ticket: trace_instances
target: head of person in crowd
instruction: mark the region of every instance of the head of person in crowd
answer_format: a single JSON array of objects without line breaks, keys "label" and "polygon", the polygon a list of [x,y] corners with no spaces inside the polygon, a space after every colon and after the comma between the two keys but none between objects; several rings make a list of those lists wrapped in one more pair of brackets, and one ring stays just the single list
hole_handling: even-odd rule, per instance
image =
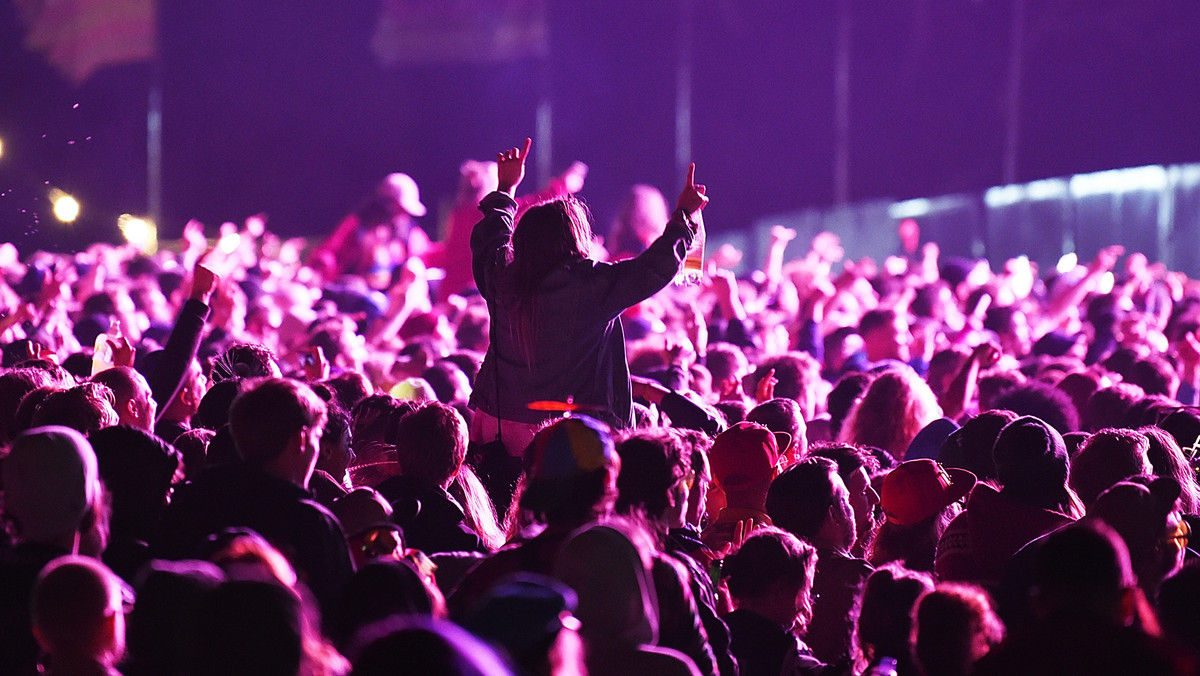
[{"label": "head of person in crowd", "polygon": [[1168,432],[1157,426],[1147,426],[1136,430],[1146,437],[1149,443],[1147,458],[1150,463],[1153,475],[1173,478],[1179,485],[1181,490],[1179,498],[1180,508],[1185,514],[1195,514],[1200,508],[1200,488],[1195,471],[1191,468],[1188,459],[1174,438]]},{"label": "head of person in crowd", "polygon": [[194,416],[198,413],[200,404],[208,390],[208,382],[198,359],[192,359],[189,363],[180,387],[168,402],[160,403],[160,413],[159,418],[164,421],[181,422],[190,424]]},{"label": "head of person in crowd", "polygon": [[230,409],[233,401],[241,390],[242,382],[239,378],[214,383],[201,398],[195,415],[192,420],[193,427],[198,427],[210,430],[215,432],[228,423]]},{"label": "head of person in crowd", "polygon": [[514,284],[513,292],[518,301],[516,325],[519,331],[529,331],[533,328],[532,303],[538,287],[551,270],[570,260],[588,258],[591,253],[593,238],[589,211],[583,202],[571,195],[531,207],[520,217],[512,236]]},{"label": "head of person in crowd", "polygon": [[96,456],[89,442],[76,430],[60,426],[48,426],[30,429],[16,438],[3,462],[3,514],[12,527],[17,541],[58,547],[65,552],[76,553],[85,522],[97,508],[102,492]]},{"label": "head of person in crowd", "polygon": [[715,403],[714,408],[721,413],[728,425],[731,426],[739,422],[743,422],[749,409],[744,400],[729,399]]},{"label": "head of person in crowd", "polygon": [[366,627],[356,636],[348,655],[353,665],[351,676],[386,676],[402,671],[413,673],[442,674],[457,676],[512,676],[512,672],[498,652],[483,641],[451,622],[429,618],[393,616]]},{"label": "head of person in crowd", "polygon": [[853,326],[844,326],[833,330],[824,336],[822,344],[824,357],[822,367],[823,373],[828,377],[842,372],[848,360],[855,354],[864,349],[863,339]]},{"label": "head of person in crowd", "polygon": [[947,391],[950,384],[970,358],[971,351],[964,346],[952,346],[935,352],[930,361],[926,379],[931,389],[940,400]]},{"label": "head of person in crowd", "polygon": [[704,360],[712,378],[712,391],[719,401],[734,399],[741,400],[744,396],[742,381],[745,376],[750,373],[750,366],[746,356],[740,347],[726,342],[716,342],[709,345]]},{"label": "head of person in crowd", "polygon": [[1019,417],[1016,413],[1005,409],[996,409],[982,412],[964,423],[962,427],[950,434],[943,442],[938,455],[939,462],[945,467],[957,467],[971,472],[980,480],[996,479],[996,471],[992,453],[995,442],[1001,431],[1006,425]]},{"label": "head of person in crowd", "polygon": [[805,421],[815,418],[819,401],[825,393],[820,373],[820,365],[812,356],[802,352],[790,352],[763,361],[750,377],[750,381],[755,385],[772,369],[777,382],[774,389],[774,396],[795,400],[799,405],[801,419]]},{"label": "head of person in crowd", "polygon": [[793,398],[777,397],[758,404],[747,413],[746,421],[759,424],[774,432],[786,433],[791,440],[791,445],[779,448],[780,454],[788,458],[788,464],[802,459],[807,453],[807,429],[803,412],[797,402]]},{"label": "head of person in crowd", "polygon": [[416,408],[412,403],[403,403],[391,395],[385,394],[374,394],[361,399],[351,411],[351,434],[355,454],[361,456],[369,445],[387,442],[387,432],[392,420]]},{"label": "head of person in crowd", "polygon": [[685,513],[685,527],[697,532],[706,520],[707,493],[712,482],[711,464],[708,456],[712,443],[712,439],[699,430],[679,430],[678,434],[688,459],[692,481],[687,500],[687,507]]},{"label": "head of person in crowd", "polygon": [[355,322],[345,315],[337,315],[316,325],[310,333],[307,343],[309,347],[322,349],[329,364],[337,369],[360,373],[368,356],[364,336],[357,333]]},{"label": "head of person in crowd", "polygon": [[33,588],[31,613],[34,636],[53,664],[51,673],[116,673],[115,668],[124,655],[126,638],[122,586],[118,577],[102,563],[90,557],[70,555],[52,560],[39,574]]},{"label": "head of person in crowd", "polygon": [[996,404],[997,400],[1008,391],[1026,383],[1028,379],[1021,371],[1013,369],[1005,370],[992,370],[980,376],[977,383],[978,389],[979,410],[985,411],[999,408]]},{"label": "head of person in crowd", "polygon": [[1114,421],[1124,420],[1129,409],[1144,397],[1145,393],[1140,386],[1124,382],[1120,382],[1101,388],[1094,392],[1087,402],[1086,411],[1083,417],[1084,428],[1091,433],[1112,425]]},{"label": "head of person in crowd", "polygon": [[914,658],[920,672],[928,676],[966,676],[971,673],[976,662],[1004,638],[1005,626],[996,613],[986,592],[977,586],[951,583],[941,583],[920,597],[914,609],[911,644]]},{"label": "head of person in crowd", "polygon": [[909,641],[912,627],[912,611],[919,597],[935,588],[930,574],[906,569],[896,561],[876,569],[867,579],[863,587],[858,607],[855,635],[859,663],[869,669],[888,657],[895,658],[900,673],[914,673]]},{"label": "head of person in crowd", "polygon": [[1164,636],[1187,648],[1195,658],[1200,658],[1200,614],[1194,612],[1200,602],[1200,562],[1190,561],[1162,582],[1159,590],[1157,610]]},{"label": "head of person in crowd", "polygon": [[334,393],[334,397],[342,408],[347,411],[353,410],[357,403],[374,393],[374,387],[366,375],[358,371],[344,371],[321,381]]},{"label": "head of person in crowd", "polygon": [[839,441],[882,448],[900,460],[916,435],[932,421],[942,417],[942,410],[929,386],[909,367],[888,368],[877,375],[867,388],[857,405],[852,408],[839,437]]},{"label": "head of person in crowd", "polygon": [[176,449],[151,433],[139,428],[123,426],[115,426],[94,432],[89,439],[97,457],[100,476],[108,490],[112,506],[112,532],[115,537],[122,536],[145,540],[151,537],[158,520],[170,498],[173,484],[182,480],[182,456]]},{"label": "head of person in crowd", "polygon": [[1104,523],[1081,522],[1056,531],[1048,536],[1036,555],[1033,606],[1040,620],[1051,621],[1060,617],[1085,617],[1110,626],[1126,626],[1132,621],[1135,610],[1134,593],[1136,583],[1127,548],[1120,536]]},{"label": "head of person in crowd", "polygon": [[771,621],[785,630],[802,634],[812,614],[812,588],[817,562],[817,552],[813,546],[790,533],[774,527],[764,526],[753,531],[733,554],[726,558],[721,572],[738,609],[752,612]]},{"label": "head of person in crowd", "polygon": [[859,321],[858,332],[863,341],[863,347],[867,360],[872,363],[888,360],[893,360],[907,363],[911,357],[910,347],[912,342],[912,336],[905,316],[890,308],[881,308],[866,312]]},{"label": "head of person in crowd", "polygon": [[1056,429],[1060,435],[1079,430],[1079,421],[1072,401],[1065,393],[1048,384],[1035,381],[1031,381],[1008,390],[997,398],[992,404],[993,408],[1010,410],[1022,416],[1034,416],[1044,421]]},{"label": "head of person in crowd", "polygon": [[464,622],[464,626],[473,633],[503,650],[522,674],[581,674],[586,672],[579,621],[574,615],[578,605],[577,595],[570,587],[550,577],[532,573],[520,573],[501,580],[477,605]]},{"label": "head of person in crowd", "polygon": [[280,378],[281,372],[275,355],[263,345],[254,343],[235,343],[227,348],[212,360],[210,371],[210,381],[215,384],[226,380],[254,378]]},{"label": "head of person in crowd", "polygon": [[86,435],[100,429],[118,424],[119,419],[114,406],[115,399],[111,389],[98,383],[85,383],[74,387],[49,393],[46,397],[36,408],[31,422],[32,426],[60,425],[72,428]]},{"label": "head of person in crowd", "polygon": [[1090,506],[1087,516],[1101,519],[1121,536],[1129,552],[1131,565],[1139,586],[1151,600],[1157,596],[1160,583],[1182,565],[1190,536],[1190,527],[1178,509],[1179,484],[1169,477],[1137,477],[1138,481],[1121,481],[1105,490]]},{"label": "head of person in crowd", "polygon": [[615,507],[618,513],[641,516],[664,529],[681,528],[686,521],[689,494],[695,477],[691,467],[690,453],[676,433],[665,427],[639,430],[623,436],[616,445],[621,467],[617,482],[618,494]]},{"label": "head of person in crowd", "polygon": [[929,458],[905,461],[894,468],[884,477],[880,499],[885,519],[875,535],[868,560],[877,567],[894,560],[913,570],[932,571],[937,543],[950,522],[962,509],[961,501],[975,485],[976,477],[968,471],[956,468],[945,468]]},{"label": "head of person in crowd", "polygon": [[1082,504],[1069,484],[1070,466],[1065,443],[1057,430],[1045,422],[1033,416],[1025,416],[1014,419],[1002,429],[993,446],[993,459],[996,470],[996,479],[1001,485],[1001,493],[1022,503],[1074,517],[1082,516]]},{"label": "head of person in crowd", "polygon": [[308,386],[293,380],[278,378],[267,378],[251,383],[236,397],[230,410],[230,427],[235,447],[240,458],[248,464],[259,468],[272,475],[306,488],[315,468],[326,414],[326,405]]},{"label": "head of person in crowd", "polygon": [[130,676],[148,676],[185,673],[196,658],[197,648],[198,617],[208,594],[224,581],[224,573],[213,563],[197,560],[169,561],[152,559],[138,576],[137,598],[127,623],[128,660],[122,669]]},{"label": "head of person in crowd", "polygon": [[996,334],[1002,349],[1005,353],[1019,358],[1030,354],[1033,348],[1033,343],[1030,326],[1027,316],[1018,306],[993,306],[988,308],[983,323],[984,328]]},{"label": "head of person in crowd", "polygon": [[[732,426],[716,437],[709,451],[709,457],[715,486],[719,488],[726,510],[745,510],[749,513],[762,513],[769,487],[780,471],[782,455],[779,448],[790,445],[790,439],[782,432],[773,432],[764,426],[751,422],[743,422]],[[710,505],[709,511],[720,520],[722,516]]]},{"label": "head of person in crowd", "polygon": [[471,393],[471,383],[466,374],[453,362],[444,359],[436,362],[424,371],[420,376],[431,386],[438,401],[448,404],[464,405]]},{"label": "head of person in crowd", "polygon": [[1085,505],[1090,505],[1104,490],[1126,478],[1151,473],[1152,469],[1148,457],[1149,442],[1145,435],[1133,430],[1120,428],[1107,428],[1096,432],[1083,442],[1071,460],[1070,473],[1070,484]]},{"label": "head of person in crowd", "polygon": [[789,467],[772,482],[766,498],[766,511],[774,525],[810,543],[818,549],[846,553],[853,547],[856,535],[855,516],[846,486],[837,471],[838,467],[834,461],[824,457],[810,457]]},{"label": "head of person in crowd", "polygon": [[413,552],[412,557],[375,559],[362,563],[354,575],[346,584],[329,618],[329,637],[340,650],[348,650],[356,633],[366,626],[392,616],[414,616],[444,618],[446,614],[445,599],[436,584],[427,583],[419,567],[434,565],[426,558]]},{"label": "head of person in crowd", "polygon": [[643,184],[638,184],[631,187],[624,200],[610,231],[608,247],[612,255],[618,258],[629,257],[640,253],[662,234],[669,217],[669,208],[666,200],[660,191],[652,186]]},{"label": "head of person in crowd", "polygon": [[[52,380],[50,375],[40,369],[28,368],[15,368],[0,372],[0,410],[7,411],[16,411],[21,401],[31,392],[37,389],[52,386]],[[0,448],[6,448],[20,430],[14,428],[14,421],[11,415],[0,416]]]},{"label": "head of person in crowd", "polygon": [[825,443],[814,446],[809,452],[812,456],[829,458],[837,464],[837,472],[842,479],[849,493],[849,501],[855,516],[855,554],[865,554],[874,537],[880,522],[876,513],[880,500],[880,495],[872,483],[872,479],[880,468],[879,460],[870,452],[863,448],[848,444]]},{"label": "head of person in crowd", "polygon": [[117,366],[101,372],[92,377],[92,381],[106,386],[114,393],[114,408],[118,415],[119,424],[130,426],[153,432],[158,405],[145,378],[131,366]]},{"label": "head of person in crowd", "polygon": [[347,470],[355,460],[352,444],[350,426],[351,421],[349,414],[338,402],[336,398],[326,404],[327,415],[321,437],[319,454],[316,469],[326,472],[339,484],[345,485],[347,480]]},{"label": "head of person in crowd", "polygon": [[1075,407],[1082,429],[1088,429],[1087,408],[1088,401],[1095,392],[1112,383],[1100,369],[1073,370],[1055,384],[1055,387],[1067,394],[1071,399]]},{"label": "head of person in crowd", "polygon": [[827,399],[827,408],[830,418],[830,434],[833,439],[839,438],[850,412],[861,398],[874,376],[868,373],[853,372],[846,374],[839,378],[832,388]]},{"label": "head of person in crowd", "polygon": [[1180,384],[1180,377],[1175,367],[1161,355],[1151,354],[1133,362],[1125,376],[1125,382],[1140,386],[1147,395],[1161,395],[1174,398],[1178,391]]},{"label": "head of person in crowd", "polygon": [[466,422],[456,409],[446,404],[436,401],[425,404],[401,418],[396,428],[395,440],[396,456],[402,474],[444,489],[448,487],[458,473],[466,456],[468,431]]},{"label": "head of person in crowd", "polygon": [[536,520],[558,528],[573,528],[613,511],[617,495],[617,481],[620,471],[620,458],[616,451],[611,432],[604,423],[581,415],[558,420],[539,431],[525,451],[524,460],[525,477],[519,500],[520,507]]}]

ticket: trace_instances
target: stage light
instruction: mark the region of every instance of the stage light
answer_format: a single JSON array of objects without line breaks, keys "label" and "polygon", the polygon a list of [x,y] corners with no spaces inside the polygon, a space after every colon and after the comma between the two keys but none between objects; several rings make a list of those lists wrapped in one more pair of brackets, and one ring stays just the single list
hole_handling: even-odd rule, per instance
[{"label": "stage light", "polygon": [[241,243],[241,234],[235,231],[227,233],[219,238],[217,247],[223,254],[230,255],[237,251]]},{"label": "stage light", "polygon": [[126,241],[144,253],[152,253],[157,250],[157,228],[153,221],[128,214],[122,214],[118,219],[118,227],[121,231]]},{"label": "stage light", "polygon": [[1057,264],[1056,269],[1059,274],[1065,274],[1077,267],[1078,261],[1077,253],[1070,252],[1063,255],[1059,260]]},{"label": "stage light", "polygon": [[75,221],[79,216],[81,207],[78,201],[72,196],[56,188],[50,191],[49,195],[52,205],[53,213],[58,220],[65,223],[70,223]]},{"label": "stage light", "polygon": [[0,139],[0,158],[2,158],[4,153],[4,148],[3,139]]}]

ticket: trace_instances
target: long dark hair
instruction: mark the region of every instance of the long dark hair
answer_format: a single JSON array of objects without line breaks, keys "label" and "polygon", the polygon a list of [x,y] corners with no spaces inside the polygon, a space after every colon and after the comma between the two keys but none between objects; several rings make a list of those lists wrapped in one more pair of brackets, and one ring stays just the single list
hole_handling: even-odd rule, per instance
[{"label": "long dark hair", "polygon": [[555,268],[572,258],[587,258],[591,249],[592,236],[590,212],[583,202],[570,196],[530,207],[521,218],[513,234],[512,245],[513,294],[516,317],[514,324],[516,341],[529,357],[531,332],[537,321],[537,290],[547,275]]}]

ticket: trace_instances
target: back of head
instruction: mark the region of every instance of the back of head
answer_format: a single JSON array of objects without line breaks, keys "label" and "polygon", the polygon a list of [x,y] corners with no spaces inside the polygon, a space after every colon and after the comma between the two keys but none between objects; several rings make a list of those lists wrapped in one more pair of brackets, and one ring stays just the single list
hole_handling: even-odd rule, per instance
[{"label": "back of head", "polygon": [[860,602],[857,624],[857,636],[859,645],[865,655],[872,657],[890,656],[898,659],[903,663],[908,661],[912,609],[920,596],[933,589],[933,582],[929,574],[909,570],[897,563],[889,563],[875,570],[867,579],[864,585]]},{"label": "back of head", "polygon": [[397,426],[394,438],[398,462],[403,475],[415,477],[435,485],[444,487],[458,471],[465,457],[467,445],[467,424],[455,408],[447,404],[435,401],[426,404],[402,417]]},{"label": "back of head", "polygon": [[579,200],[570,196],[543,203],[529,208],[522,216],[514,231],[512,239],[514,264],[516,268],[518,292],[529,293],[551,269],[572,258],[583,258],[589,256],[592,238],[590,219],[586,206]]},{"label": "back of head", "polygon": [[329,619],[329,635],[339,647],[348,647],[355,634],[362,628],[370,624],[395,615],[432,616],[434,612],[434,605],[414,565],[408,561],[383,558],[370,561],[361,566],[346,584]]},{"label": "back of head", "polygon": [[117,424],[118,416],[114,406],[115,400],[111,389],[98,383],[85,383],[75,387],[50,393],[35,410],[32,421],[33,426],[60,425],[70,427],[86,435],[94,431]]},{"label": "back of head", "polygon": [[524,459],[526,483],[519,505],[547,523],[580,523],[612,510],[616,494],[616,480],[620,470],[620,458],[616,452],[611,433],[605,424],[582,415],[558,420],[539,431],[526,449]]},{"label": "back of head", "polygon": [[1044,421],[1056,429],[1060,435],[1079,430],[1079,420],[1074,404],[1066,393],[1047,384],[1036,381],[1031,381],[1007,391],[996,399],[992,404],[994,408],[1011,410],[1019,415],[1036,417]]},{"label": "back of head", "polygon": [[207,595],[201,614],[199,644],[195,673],[200,675],[249,674],[295,676],[301,667],[304,653],[305,621],[301,600],[294,592],[277,583],[261,581],[227,581]]},{"label": "back of head", "polygon": [[[118,523],[150,526],[165,504],[169,489],[182,460],[179,451],[158,437],[143,430],[127,426],[114,426],[94,432],[89,439],[97,458],[100,474],[112,499],[114,528]],[[147,531],[137,531],[141,537],[148,537]]]},{"label": "back of head", "polygon": [[325,404],[310,388],[300,382],[281,378],[268,378],[249,384],[247,389],[237,396],[230,410],[230,427],[238,455],[247,463],[258,466],[269,462],[280,456],[296,434],[305,428],[319,428],[324,424]]},{"label": "back of head", "polygon": [[993,458],[993,450],[995,442],[1001,431],[1006,425],[1019,417],[1016,413],[1002,408],[983,412],[963,424],[961,428],[950,434],[943,443],[939,452],[938,459],[944,466],[961,468],[970,471],[981,480],[996,478],[996,470]]},{"label": "back of head", "polygon": [[776,581],[782,579],[797,583],[797,588],[808,589],[811,585],[817,560],[816,550],[809,544],[791,534],[778,528],[764,526],[754,530],[736,551],[725,559],[722,574],[734,599],[755,598],[771,592]]},{"label": "back of head", "polygon": [[349,656],[353,664],[352,676],[390,676],[397,673],[434,674],[441,676],[511,676],[511,672],[492,648],[451,622],[418,617],[399,617],[395,616],[364,628],[355,641],[356,647]]},{"label": "back of head", "polygon": [[1083,442],[1078,451],[1071,459],[1070,484],[1086,505],[1090,505],[1106,489],[1124,479],[1153,472],[1147,456],[1149,440],[1140,433],[1129,429],[1109,428],[1098,431]]},{"label": "back of head", "polygon": [[913,612],[912,647],[916,662],[926,676],[961,676],[971,673],[975,661],[987,650],[1003,639],[1005,628],[993,609],[986,592],[976,586],[944,583],[920,597]]},{"label": "back of head", "polygon": [[224,575],[217,566],[206,561],[193,560],[177,561],[153,560],[141,571],[136,602],[128,624],[129,674],[183,674],[196,657],[199,617],[208,595],[222,583]]},{"label": "back of head", "polygon": [[100,482],[96,457],[91,445],[78,431],[64,427],[50,426],[31,429],[18,436],[3,464],[4,490],[4,513],[13,520],[20,540],[47,543],[58,543],[77,534],[85,515],[96,502],[100,491]]},{"label": "back of head", "polygon": [[1085,430],[1094,431],[1110,426],[1115,421],[1123,420],[1128,410],[1146,395],[1140,386],[1123,382],[1096,390],[1088,399],[1084,416]]},{"label": "back of head", "polygon": [[128,366],[116,366],[97,373],[91,378],[91,382],[99,383],[108,387],[113,393],[118,408],[137,397],[141,388],[145,381],[141,374],[133,368]]},{"label": "back of head", "polygon": [[[39,369],[33,368],[8,369],[0,374],[0,410],[9,412],[16,411],[21,400],[29,393],[37,389],[51,385],[51,378],[49,374]],[[5,447],[18,432],[12,427],[13,419],[11,415],[0,416],[0,447]]]},{"label": "back of head", "polygon": [[279,378],[280,370],[273,353],[263,345],[250,343],[233,344],[213,360],[210,379],[214,384],[228,380],[254,378]]},{"label": "back of head", "polygon": [[923,427],[942,416],[942,410],[929,386],[908,367],[885,369],[869,384],[858,404],[852,409],[842,429],[840,440],[882,448],[901,460],[908,447]]},{"label": "back of head", "polygon": [[1125,593],[1135,583],[1127,549],[1120,537],[1104,524],[1096,522],[1085,523],[1081,521],[1049,534],[1037,555],[1035,566],[1035,604],[1043,616],[1061,614],[1084,615],[1116,624],[1124,623],[1122,600]]},{"label": "back of head", "polygon": [[810,457],[786,469],[771,484],[766,498],[765,509],[774,525],[800,538],[812,542],[821,529],[834,498],[834,477],[837,473],[837,465],[831,459],[820,457]]},{"label": "back of head", "polygon": [[777,382],[774,390],[775,396],[794,400],[802,405],[804,414],[813,406],[816,393],[814,389],[820,380],[820,364],[811,355],[801,352],[791,352],[771,359],[759,366],[754,375],[754,383],[762,379],[769,370],[774,370]]},{"label": "back of head", "polygon": [[102,563],[89,557],[65,556],[52,561],[41,571],[33,588],[31,612],[34,632],[43,648],[52,655],[88,657],[116,662],[124,650],[124,632],[121,585],[116,575]]},{"label": "back of head", "polygon": [[620,513],[640,512],[652,519],[662,518],[671,505],[671,490],[690,470],[690,458],[685,456],[682,442],[668,430],[660,429],[639,430],[623,439],[615,446],[621,460],[621,470],[617,480],[618,495],[615,509]]},{"label": "back of head", "polygon": [[992,453],[997,479],[1002,485],[1005,493],[1023,502],[1049,509],[1060,508],[1066,497],[1069,467],[1065,443],[1056,429],[1036,417],[1024,416],[1015,419],[1004,427],[996,439]]}]

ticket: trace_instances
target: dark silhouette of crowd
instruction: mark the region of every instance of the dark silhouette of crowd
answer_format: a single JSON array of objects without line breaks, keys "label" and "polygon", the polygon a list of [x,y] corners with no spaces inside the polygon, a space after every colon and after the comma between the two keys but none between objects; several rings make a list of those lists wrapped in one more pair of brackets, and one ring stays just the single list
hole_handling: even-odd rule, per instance
[{"label": "dark silhouette of crowd", "polygon": [[[318,247],[274,234],[259,216],[206,237],[203,224],[188,223],[180,247],[150,252],[98,243],[79,253],[24,252],[0,243],[0,673],[167,675],[612,674],[799,675],[1200,674],[1200,566],[1189,535],[1200,523],[1200,283],[1135,253],[1108,246],[1087,263],[1041,271],[1024,257],[1001,262],[942,256],[911,221],[903,224],[904,251],[881,261],[848,259],[836,235],[816,233],[808,250],[787,254],[798,233],[776,226],[759,268],[730,246],[703,252],[703,211],[710,194],[691,166],[673,212],[655,188],[637,185],[604,237],[578,193],[588,169],[579,163],[538,191],[518,197],[531,142],[463,166],[463,188],[440,226],[417,224],[428,213],[410,176],[394,173]],[[687,259],[704,261],[699,284],[681,274]]]}]

